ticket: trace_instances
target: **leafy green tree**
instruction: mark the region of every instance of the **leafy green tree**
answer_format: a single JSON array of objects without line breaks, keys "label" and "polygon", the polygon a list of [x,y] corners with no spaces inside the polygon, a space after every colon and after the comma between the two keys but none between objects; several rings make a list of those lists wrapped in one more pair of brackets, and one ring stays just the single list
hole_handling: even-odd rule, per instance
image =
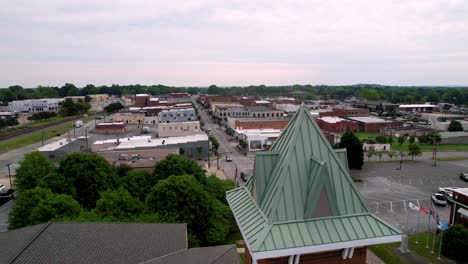
[{"label": "leafy green tree", "polygon": [[210,223],[208,220],[213,212],[213,198],[204,190],[202,185],[191,175],[183,175],[179,176],[170,176],[169,178],[159,181],[148,196],[146,202],[146,206],[149,211],[173,217],[177,223],[186,223],[189,232],[203,245],[209,244],[207,231]]},{"label": "leafy green tree", "polygon": [[338,144],[339,148],[346,148],[347,152],[348,163],[348,167],[351,169],[362,169],[362,167],[364,163],[364,156],[363,147],[361,142],[358,137],[353,134],[355,133],[349,132],[345,132],[341,138],[341,142]]},{"label": "leafy green tree", "polygon": [[67,83],[59,89],[59,94],[61,97],[72,96],[78,96],[80,93],[79,89],[73,84]]},{"label": "leafy green tree", "polygon": [[213,200],[212,211],[207,220],[208,222],[208,226],[205,233],[206,239],[206,244],[212,245],[222,243],[226,240],[227,235],[236,228],[236,224],[231,211],[229,207],[217,200]]},{"label": "leafy green tree", "polygon": [[434,92],[431,92],[426,96],[425,101],[435,103],[439,103],[440,101],[440,95],[438,93]]},{"label": "leafy green tree", "polygon": [[90,96],[86,95],[84,99],[85,104],[86,103],[90,103],[92,100],[92,98]]},{"label": "leafy green tree", "polygon": [[227,202],[225,197],[226,193],[226,191],[228,191],[235,188],[235,182],[229,179],[222,180],[224,179],[220,179],[215,175],[210,175],[209,178],[208,176],[204,185],[206,191],[219,201],[226,205],[227,205]]},{"label": "leafy green tree", "polygon": [[375,141],[378,143],[383,143],[383,144],[387,142],[387,138],[384,136],[378,135],[380,136],[376,136],[375,139]]},{"label": "leafy green tree", "polygon": [[434,139],[435,141],[435,143],[440,143],[442,139],[441,138],[440,134],[438,133],[430,133],[425,136],[425,142],[428,144],[432,144],[430,145],[434,144]]},{"label": "leafy green tree", "polygon": [[144,205],[141,201],[136,198],[132,197],[128,191],[122,188],[115,190],[108,190],[100,193],[100,199],[96,202],[96,206],[95,211],[98,215],[106,217],[113,217],[117,219],[123,219],[131,217],[139,214],[143,211]]},{"label": "leafy green tree", "polygon": [[220,144],[219,143],[217,139],[212,135],[210,135],[209,138],[210,142],[211,141],[213,149],[216,150],[218,150]]},{"label": "leafy green tree", "polygon": [[38,151],[33,151],[33,152],[25,154],[24,159],[19,162],[19,167],[16,172],[14,187],[20,192],[34,188],[38,185],[39,180],[49,174],[54,172],[56,168],[54,164],[43,154]]},{"label": "leafy green tree", "polygon": [[415,139],[412,135],[411,137],[409,137],[408,141],[411,145],[412,144],[415,142]]},{"label": "leafy green tree", "polygon": [[55,171],[53,172],[48,174],[38,180],[38,186],[49,189],[54,193],[71,194],[73,190],[72,186],[63,175],[58,173]]},{"label": "leafy green tree", "polygon": [[374,89],[368,88],[370,89],[365,89],[361,90],[360,94],[360,97],[364,98],[364,99],[373,101],[378,100],[380,99],[380,95],[378,91]]},{"label": "leafy green tree", "polygon": [[206,177],[205,172],[201,166],[197,162],[193,160],[180,155],[170,154],[164,159],[155,164],[154,171],[154,176],[159,180],[165,179],[172,175],[182,175],[186,174],[193,175],[199,181],[204,182]]},{"label": "leafy green tree", "polygon": [[130,170],[127,174],[122,180],[122,187],[128,191],[133,197],[137,198],[141,201],[145,201],[146,197],[151,191],[151,190],[157,182],[158,178],[154,175],[146,171],[142,170]]},{"label": "leafy green tree", "polygon": [[179,154],[182,155],[185,153],[185,149],[181,147],[180,149],[179,147]]},{"label": "leafy green tree", "polygon": [[105,107],[104,108],[105,111],[109,113],[117,112],[118,111],[124,108],[124,106],[119,102],[115,102],[117,103],[112,103]]},{"label": "leafy green tree", "polygon": [[412,156],[412,160],[414,160],[414,156],[418,156],[422,154],[421,150],[418,144],[412,143],[408,145],[408,155],[410,155]]},{"label": "leafy green tree", "polygon": [[9,229],[13,229],[49,221],[54,219],[78,215],[81,209],[78,203],[71,196],[60,194],[54,194],[51,190],[38,187],[24,191],[16,200],[14,205],[9,214]]},{"label": "leafy green tree", "polygon": [[71,195],[85,208],[90,209],[95,207],[95,203],[99,198],[99,193],[108,189],[116,187],[115,171],[111,165],[106,160],[94,153],[73,153],[68,155],[65,159],[60,162],[58,173],[64,176],[71,186]]},{"label": "leafy green tree", "polygon": [[468,258],[468,229],[461,225],[452,225],[448,230],[444,232],[443,236],[442,247],[442,254],[447,257],[451,259],[460,261],[465,262]]},{"label": "leafy green tree", "polygon": [[454,120],[449,124],[448,131],[452,132],[459,131],[463,131],[463,129],[462,124],[458,121]]},{"label": "leafy green tree", "polygon": [[376,153],[374,149],[375,148],[369,148],[371,149],[367,150],[366,155],[368,157],[368,161],[370,161],[371,157],[373,157]]},{"label": "leafy green tree", "polygon": [[398,138],[398,142],[400,146],[403,145],[406,140],[406,137],[404,136],[399,136]]}]

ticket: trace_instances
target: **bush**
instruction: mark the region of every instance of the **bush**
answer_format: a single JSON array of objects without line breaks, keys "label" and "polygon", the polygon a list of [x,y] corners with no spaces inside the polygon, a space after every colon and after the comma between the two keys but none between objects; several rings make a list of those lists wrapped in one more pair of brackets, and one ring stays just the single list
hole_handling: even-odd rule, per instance
[{"label": "bush", "polygon": [[379,143],[387,143],[387,138],[384,136],[376,136],[375,139],[376,142]]},{"label": "bush", "polygon": [[466,261],[468,258],[468,229],[460,225],[453,225],[443,234],[442,251],[443,255],[455,260]]},{"label": "bush", "polygon": [[463,129],[462,124],[458,121],[454,120],[453,122],[452,120],[448,128],[448,131],[452,132],[459,131],[463,131]]},{"label": "bush", "polygon": [[56,116],[58,115],[54,112],[40,112],[38,113],[34,113],[32,116],[28,117],[28,120],[42,120],[51,118]]}]

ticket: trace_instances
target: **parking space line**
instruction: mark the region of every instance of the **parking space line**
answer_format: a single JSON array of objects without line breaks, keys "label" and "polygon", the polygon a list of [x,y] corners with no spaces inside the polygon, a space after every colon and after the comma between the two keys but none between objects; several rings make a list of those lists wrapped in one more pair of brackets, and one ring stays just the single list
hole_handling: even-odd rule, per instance
[{"label": "parking space line", "polygon": [[403,200],[403,204],[404,204],[405,211],[407,211],[406,200]]},{"label": "parking space line", "polygon": [[390,202],[390,212],[393,212],[393,209],[392,202]]},{"label": "parking space line", "polygon": [[376,208],[376,214],[378,214],[379,210],[378,212],[379,207],[379,203],[377,203]]},{"label": "parking space line", "polygon": [[420,204],[418,199],[416,200],[418,204],[418,207],[420,207]]},{"label": "parking space line", "polygon": [[419,180],[422,186],[423,182],[419,177]]}]

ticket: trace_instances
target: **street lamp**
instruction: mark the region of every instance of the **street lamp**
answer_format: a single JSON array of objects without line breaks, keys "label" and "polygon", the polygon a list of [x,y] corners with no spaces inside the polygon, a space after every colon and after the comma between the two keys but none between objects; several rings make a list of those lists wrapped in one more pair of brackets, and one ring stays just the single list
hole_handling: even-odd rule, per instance
[{"label": "street lamp", "polygon": [[13,189],[11,178],[11,174],[10,167],[12,164],[11,163],[4,165],[8,167],[8,172],[10,185],[10,189]]}]

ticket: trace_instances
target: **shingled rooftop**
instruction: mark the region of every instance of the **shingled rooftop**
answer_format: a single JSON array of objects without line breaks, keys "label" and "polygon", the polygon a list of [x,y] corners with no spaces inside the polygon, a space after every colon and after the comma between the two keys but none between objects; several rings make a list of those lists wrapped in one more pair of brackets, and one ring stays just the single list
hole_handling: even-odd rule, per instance
[{"label": "shingled rooftop", "polygon": [[210,247],[192,248],[188,249],[186,224],[129,223],[45,223],[0,233],[0,263],[32,263],[36,264],[57,263],[104,263],[121,264],[136,263],[175,264],[181,263],[194,264],[206,263],[213,264],[240,264],[240,259],[235,245],[230,245]]},{"label": "shingled rooftop", "polygon": [[[273,263],[337,263],[332,251],[336,251],[340,261],[353,258],[353,252],[364,252],[363,264],[365,261],[365,246],[401,241],[401,232],[371,213],[349,174],[346,151],[333,149],[310,114],[303,104],[273,146],[268,151],[256,153],[253,174],[246,185],[227,192],[226,197],[246,244],[246,263],[268,263],[266,259],[279,258]],[[353,263],[361,263],[355,258]],[[313,262],[314,258],[322,261]]]}]

